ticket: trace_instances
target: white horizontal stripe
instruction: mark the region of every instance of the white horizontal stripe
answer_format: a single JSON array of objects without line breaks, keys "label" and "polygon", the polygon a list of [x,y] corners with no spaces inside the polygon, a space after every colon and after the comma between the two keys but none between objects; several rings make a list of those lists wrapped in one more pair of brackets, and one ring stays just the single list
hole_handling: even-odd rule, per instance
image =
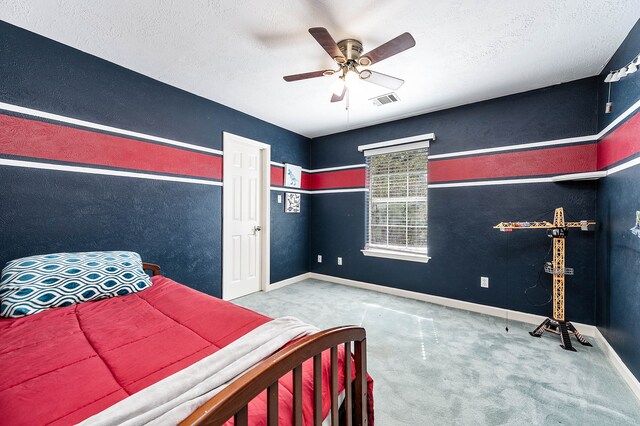
[{"label": "white horizontal stripe", "polygon": [[[302,171],[309,173],[317,173],[334,171],[338,170],[342,170],[358,168],[363,168],[367,166],[364,164],[356,164],[352,165],[349,165],[332,167],[316,169],[308,169],[302,168]],[[273,161],[270,162],[272,166],[280,167],[284,168],[286,164]]]},{"label": "white horizontal stripe", "polygon": [[636,158],[626,162],[607,170],[607,176],[621,171],[637,165],[640,164],[640,157],[639,157],[637,158]]},{"label": "white horizontal stripe", "polygon": [[61,122],[78,126],[100,130],[122,135],[159,142],[180,147],[219,155],[223,155],[222,151],[197,145],[177,141],[165,138],[117,128],[86,121],[53,114],[37,110],[4,103],[0,102],[0,109],[4,110],[46,119]]},{"label": "white horizontal stripe", "polygon": [[525,149],[550,146],[584,142],[595,141],[598,139],[598,135],[587,135],[589,136],[584,136],[561,139],[546,141],[522,144],[497,147],[456,152],[441,154],[429,155],[429,160],[462,156],[504,151],[521,150]]},{"label": "white horizontal stripe", "polygon": [[[270,162],[272,166],[275,166],[283,168],[285,167],[285,163],[275,162],[276,161],[272,161]],[[314,171],[308,169],[302,168],[300,169],[303,171],[309,173],[313,173]]]},{"label": "white horizontal stripe", "polygon": [[582,180],[596,180],[607,176],[607,171],[595,171],[593,172],[588,172],[567,174],[563,175],[553,176],[552,179],[555,182],[565,181]]},{"label": "white horizontal stripe", "polygon": [[339,193],[362,192],[368,192],[368,188],[356,188],[338,189],[316,190],[305,190],[293,188],[274,186],[269,187],[272,191],[293,192],[307,194],[316,194]]},{"label": "white horizontal stripe", "polygon": [[476,186],[499,185],[518,184],[541,183],[549,183],[553,182],[552,177],[546,177],[544,178],[529,178],[521,179],[499,180],[478,181],[468,182],[453,183],[437,184],[429,184],[427,188],[431,189],[443,188]]},{"label": "white horizontal stripe", "polygon": [[[520,184],[543,183],[552,183],[562,181],[594,179],[598,179],[640,164],[640,157],[619,165],[607,171],[602,171],[568,174],[548,177],[497,180],[493,180],[466,182],[437,184],[429,184],[427,188],[431,189],[461,187]],[[353,192],[368,191],[368,188],[354,188],[343,190],[323,190],[307,191],[307,193],[315,194],[320,193]]]},{"label": "white horizontal stripe", "polygon": [[271,186],[269,190],[274,191],[290,192],[308,194],[314,193],[312,191],[295,188],[283,187],[275,186]]},{"label": "white horizontal stripe", "polygon": [[414,136],[391,140],[374,143],[363,145],[358,146],[358,151],[362,151],[385,147],[394,146],[409,143],[423,141],[435,140],[435,133],[428,133]]},{"label": "white horizontal stripe", "polygon": [[[126,177],[199,184],[214,186],[223,186],[223,182],[164,175],[160,175],[85,167],[73,166],[27,161],[4,159],[0,158],[0,165],[8,166],[73,172],[91,174]],[[459,187],[538,183],[552,183],[558,181],[558,176],[553,177],[535,178],[468,182],[437,184],[429,184],[428,188],[433,189]],[[367,188],[358,188],[315,190],[305,190],[294,188],[271,186],[270,190],[277,191],[311,194],[350,193],[359,192],[368,192]],[[597,176],[604,177],[640,164],[640,156],[606,171],[596,172]],[[577,174],[561,175],[562,180],[593,178],[596,176],[586,176],[590,173],[575,173]]]},{"label": "white horizontal stripe", "polygon": [[130,172],[124,171],[103,169],[88,167],[84,167],[25,161],[6,159],[0,158],[0,165],[16,167],[62,171],[90,174],[115,176],[156,180],[198,184],[214,186],[223,186],[222,182],[198,179],[164,175],[158,175],[135,172]]},{"label": "white horizontal stripe", "polygon": [[315,190],[310,193],[314,194],[318,194],[339,193],[345,193],[364,192],[368,192],[368,189],[363,187],[364,188],[359,188],[339,189],[319,190]]},{"label": "white horizontal stripe", "polygon": [[334,171],[341,170],[360,168],[362,168],[366,167],[366,164],[353,164],[355,165],[350,165],[333,167],[323,168],[310,170],[302,169],[309,173],[317,173]]}]

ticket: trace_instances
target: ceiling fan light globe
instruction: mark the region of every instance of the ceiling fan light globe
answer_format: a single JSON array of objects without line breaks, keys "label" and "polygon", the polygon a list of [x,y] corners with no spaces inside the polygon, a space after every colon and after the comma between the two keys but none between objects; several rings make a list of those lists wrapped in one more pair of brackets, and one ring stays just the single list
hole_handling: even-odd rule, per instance
[{"label": "ceiling fan light globe", "polygon": [[611,76],[610,82],[615,82],[619,81],[621,77],[619,72],[615,72],[612,77]]},{"label": "ceiling fan light globe", "polygon": [[340,78],[334,82],[331,86],[331,91],[334,95],[339,96],[343,93],[345,85],[345,82],[343,78]]},{"label": "ceiling fan light globe", "polygon": [[367,70],[362,70],[359,75],[360,79],[368,79],[371,75],[371,71]]},{"label": "ceiling fan light globe", "polygon": [[347,63],[346,62],[346,58],[341,56],[338,56],[333,58],[336,63],[341,64]]},{"label": "ceiling fan light globe", "polygon": [[605,83],[607,83],[611,82],[612,78],[614,74],[615,73],[610,72],[606,77],[604,80]]},{"label": "ceiling fan light globe", "polygon": [[630,74],[635,73],[638,69],[637,65],[633,63],[631,63],[627,68],[626,74]]},{"label": "ceiling fan light globe", "polygon": [[330,76],[334,74],[336,72],[332,70],[325,70],[323,73],[324,76]]},{"label": "ceiling fan light globe", "polygon": [[367,66],[371,65],[371,60],[370,58],[366,56],[363,56],[358,59],[358,64],[361,66]]},{"label": "ceiling fan light globe", "polygon": [[627,71],[626,67],[619,70],[618,73],[619,78],[622,78],[627,76]]}]

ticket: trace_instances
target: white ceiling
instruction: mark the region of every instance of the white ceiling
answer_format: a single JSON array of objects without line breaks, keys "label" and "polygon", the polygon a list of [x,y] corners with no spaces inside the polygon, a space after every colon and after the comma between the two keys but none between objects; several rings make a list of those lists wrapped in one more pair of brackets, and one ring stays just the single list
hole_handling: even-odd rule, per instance
[{"label": "white ceiling", "polygon": [[[1,19],[185,90],[218,102],[309,137],[314,137],[556,84],[598,74],[619,46],[640,16],[640,0],[466,0],[435,1],[397,0],[344,1],[286,0],[159,1],[155,0],[118,1],[114,0],[1,0],[0,9]],[[281,78],[285,75],[332,68],[332,60],[307,32],[309,27],[325,26],[335,39],[354,38],[362,40],[365,52],[408,30],[417,41],[414,48],[374,65],[371,69],[405,79],[405,85],[397,91],[400,102],[376,108],[368,99],[390,91],[362,81],[351,83],[350,109],[348,115],[343,104],[330,104],[330,87],[336,76],[289,83]]]}]

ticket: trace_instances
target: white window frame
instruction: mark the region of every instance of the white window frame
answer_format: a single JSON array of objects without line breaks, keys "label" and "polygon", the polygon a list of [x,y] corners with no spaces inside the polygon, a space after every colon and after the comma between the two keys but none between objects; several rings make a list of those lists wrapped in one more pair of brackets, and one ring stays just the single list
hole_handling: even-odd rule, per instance
[{"label": "white window frame", "polygon": [[[369,156],[420,149],[429,147],[429,141],[435,141],[435,135],[432,133],[422,135],[358,146],[358,150],[364,153],[365,157]],[[370,248],[361,250],[364,256],[368,256],[416,262],[426,263],[432,258],[426,254],[421,254],[378,248]],[[370,228],[370,217],[366,225]],[[369,231],[367,235],[369,239],[371,234]],[[368,203],[372,203],[369,198]],[[370,205],[366,207],[370,210]],[[369,244],[368,240],[365,244]]]}]

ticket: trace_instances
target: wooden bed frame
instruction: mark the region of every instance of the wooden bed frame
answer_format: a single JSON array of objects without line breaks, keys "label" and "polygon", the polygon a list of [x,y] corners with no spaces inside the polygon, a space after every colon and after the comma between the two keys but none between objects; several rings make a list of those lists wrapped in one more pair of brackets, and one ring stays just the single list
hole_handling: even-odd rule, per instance
[{"label": "wooden bed frame", "polygon": [[[180,423],[181,426],[194,425],[221,425],[233,417],[236,426],[248,426],[248,403],[262,392],[267,390],[267,426],[278,426],[278,380],[290,372],[293,374],[293,425],[302,426],[302,363],[307,360],[313,358],[313,379],[314,387],[313,402],[314,410],[313,425],[318,426],[322,425],[322,353],[329,349],[331,365],[330,385],[331,405],[330,417],[332,426],[340,425],[338,399],[338,346],[344,345],[344,413],[343,424],[350,426],[366,426],[368,421],[367,403],[366,333],[363,327],[345,326],[330,329],[305,337],[284,348],[257,364],[200,407]],[[159,265],[143,263],[143,269],[152,271],[152,275],[161,275]],[[352,372],[351,352],[352,341],[354,348],[355,370],[355,381],[351,380]]]}]

